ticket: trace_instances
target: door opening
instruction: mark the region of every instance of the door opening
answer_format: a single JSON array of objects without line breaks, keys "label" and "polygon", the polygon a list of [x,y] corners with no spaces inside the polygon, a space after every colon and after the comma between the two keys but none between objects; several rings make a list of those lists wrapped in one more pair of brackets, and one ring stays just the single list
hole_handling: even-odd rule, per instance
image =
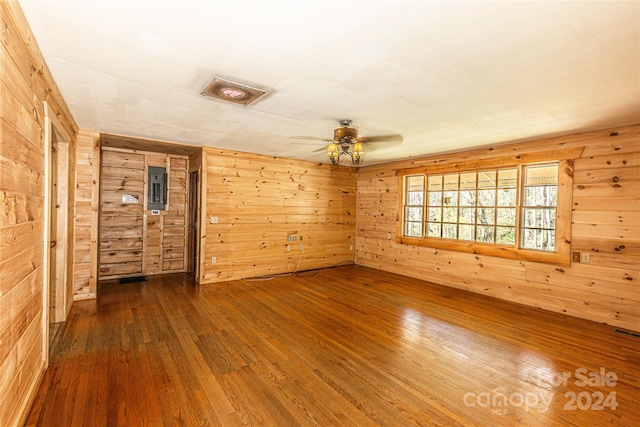
[{"label": "door opening", "polygon": [[189,192],[188,197],[189,203],[188,228],[187,271],[193,273],[197,276],[198,272],[198,252],[199,239],[197,238],[199,234],[199,225],[198,221],[199,215],[199,171],[194,171],[190,173],[189,180]]},{"label": "door opening", "polygon": [[47,358],[51,349],[50,345],[61,324],[65,320],[72,303],[73,293],[71,288],[72,282],[69,277],[72,273],[69,250],[69,245],[73,240],[69,235],[69,209],[70,205],[69,164],[69,147],[70,137],[55,117],[50,117],[48,113],[48,107],[45,102],[45,233],[44,237],[45,251],[43,297],[43,316],[44,330],[48,332],[43,335],[43,346],[46,350],[44,353]]}]

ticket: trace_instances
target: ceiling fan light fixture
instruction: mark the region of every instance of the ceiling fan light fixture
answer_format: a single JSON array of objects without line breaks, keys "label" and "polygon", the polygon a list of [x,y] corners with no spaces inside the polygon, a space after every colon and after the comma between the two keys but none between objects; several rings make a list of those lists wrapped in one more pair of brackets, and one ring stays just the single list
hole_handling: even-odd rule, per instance
[{"label": "ceiling fan light fixture", "polygon": [[332,164],[338,164],[340,155],[337,144],[333,142],[329,144],[328,149],[328,154]]},{"label": "ceiling fan light fixture", "polygon": [[357,137],[357,131],[355,128],[345,127],[340,127],[334,130],[334,140],[337,141],[341,141],[345,139],[350,140],[356,139]]},{"label": "ceiling fan light fixture", "polygon": [[364,153],[363,146],[361,142],[356,142],[353,147],[353,152],[351,153],[352,163],[355,164],[359,164],[361,160]]},{"label": "ceiling fan light fixture", "polygon": [[354,145],[353,150],[353,154],[356,155],[361,156],[363,153],[363,146],[361,142],[356,142]]},{"label": "ceiling fan light fixture", "polygon": [[[343,155],[348,156],[351,160],[352,164],[357,165],[361,164],[364,153],[364,144],[372,142],[403,142],[403,135],[396,134],[362,137],[358,138],[356,129],[351,127],[352,121],[348,119],[339,120],[340,127],[334,130],[334,140],[311,137],[292,137],[290,138],[311,139],[317,139],[330,142],[327,148],[327,153],[332,164],[337,165]],[[323,151],[320,149],[313,152]]]},{"label": "ceiling fan light fixture", "polygon": [[336,165],[339,163],[340,157],[344,155],[348,155],[354,165],[360,164],[364,152],[362,142],[353,142],[346,140],[344,140],[338,144],[335,142],[331,142],[328,147],[327,151],[332,164]]}]

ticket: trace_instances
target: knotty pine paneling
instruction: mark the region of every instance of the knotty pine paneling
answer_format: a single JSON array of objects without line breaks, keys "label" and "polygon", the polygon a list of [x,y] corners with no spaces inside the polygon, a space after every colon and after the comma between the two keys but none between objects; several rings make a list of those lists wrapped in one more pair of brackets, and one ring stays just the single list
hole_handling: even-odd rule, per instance
[{"label": "knotty pine paneling", "polygon": [[186,158],[180,158],[169,156],[168,202],[169,200],[168,208],[163,217],[163,227],[162,266],[162,270],[166,272],[173,271],[185,271],[186,267],[187,218],[187,208],[188,188],[187,184],[188,168],[188,162]]},{"label": "knotty pine paneling", "polygon": [[[100,242],[100,279],[138,275],[147,275],[185,271],[186,231],[187,172],[188,162],[186,157],[116,148],[103,147],[102,154],[101,185]],[[150,210],[146,210],[147,188],[147,170],[149,166],[162,167],[166,168],[168,175],[168,203],[165,210],[161,210],[159,215],[152,215]],[[123,194],[137,195],[140,202],[125,204],[122,200]]]},{"label": "knotty pine paneling", "polygon": [[[517,144],[503,145],[465,152],[360,168],[358,178],[356,257],[357,263],[503,299],[637,331],[640,330],[640,164],[640,125],[619,128]],[[400,195],[395,170],[416,166],[460,162],[504,155],[519,155],[576,146],[585,146],[582,156],[575,161],[571,244],[574,251],[590,252],[590,263],[576,263],[566,267],[462,253],[396,243],[397,199]]]},{"label": "knotty pine paneling", "polygon": [[[71,138],[69,145],[69,182],[73,183],[75,169],[74,140],[78,129],[51,76],[18,3],[2,1],[0,5],[0,25],[2,37],[0,43],[0,155],[0,403],[0,426],[21,426],[46,366],[47,320],[43,312],[44,284],[45,181],[44,101],[48,103],[48,112]],[[73,249],[73,243],[70,239],[59,243]],[[70,271],[71,266],[67,264],[64,268]],[[71,189],[69,197],[74,197]]]},{"label": "knotty pine paneling", "polygon": [[[202,181],[206,187],[205,227],[207,236],[200,253],[205,262],[200,272],[200,283],[208,283],[331,266],[353,261],[354,252],[349,248],[354,246],[356,194],[356,169],[252,154],[205,148],[203,152],[206,178]],[[288,235],[296,236],[296,241],[287,242]],[[210,217],[217,217],[217,223],[210,223]]]},{"label": "knotty pine paneling", "polygon": [[98,239],[100,163],[100,134],[96,131],[84,129],[80,129],[76,139],[76,172],[75,179],[76,183],[74,232],[75,244],[73,280],[73,299],[80,300],[90,298],[95,298],[97,287]]},{"label": "knotty pine paneling", "polygon": [[[103,148],[101,155],[101,201],[99,235],[100,243],[99,273],[101,279],[107,277],[143,274],[143,264],[144,250],[137,248],[144,245],[144,228],[145,180],[145,156],[141,154],[112,151]],[[138,203],[124,203],[123,194],[131,195],[137,197]],[[127,248],[116,248],[110,242],[118,242],[131,247]]]},{"label": "knotty pine paneling", "polygon": [[[151,215],[150,211],[146,210],[147,194],[145,190],[145,195],[143,200],[144,208],[144,236],[143,240],[144,250],[144,274],[158,274],[162,271],[163,218],[167,211],[160,211],[160,215]],[[143,165],[144,184],[146,187],[147,177],[147,169],[149,166],[167,168],[168,164],[168,159],[166,154],[158,153],[145,153]]]},{"label": "knotty pine paneling", "polygon": [[66,242],[66,248],[67,264],[65,268],[66,288],[66,297],[64,318],[65,320],[74,300],[74,285],[73,281],[75,261],[75,236],[74,232],[75,216],[76,183],[75,178],[76,177],[77,151],[77,133],[75,137],[68,142],[68,150],[66,150],[68,158],[66,163],[68,176],[67,189],[67,206],[68,210],[67,214],[66,233],[67,231]]}]

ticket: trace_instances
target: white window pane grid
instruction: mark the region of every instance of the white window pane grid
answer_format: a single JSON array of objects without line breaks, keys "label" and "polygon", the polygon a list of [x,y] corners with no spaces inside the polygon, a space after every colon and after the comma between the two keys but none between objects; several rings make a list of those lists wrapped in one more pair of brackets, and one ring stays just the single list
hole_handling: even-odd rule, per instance
[{"label": "white window pane grid", "polygon": [[[436,175],[416,175],[407,177],[404,227],[406,236],[437,238],[488,243],[542,251],[554,252],[556,248],[556,236],[558,196],[558,163],[523,165],[521,178],[517,167],[511,168]],[[519,222],[520,232],[515,228]]]},{"label": "white window pane grid", "polygon": [[558,199],[558,164],[553,164],[531,165],[525,166],[523,172],[524,177],[523,188],[524,192],[521,213],[521,229],[520,248],[550,252],[555,252],[556,248],[556,223]]},{"label": "white window pane grid", "polygon": [[[516,213],[515,208],[517,200],[517,168],[428,176],[427,214],[427,236],[432,237],[513,245],[515,240]],[[497,232],[496,226],[500,226],[500,233]],[[512,209],[498,209],[504,206]],[[498,240],[497,235],[503,236]]]}]

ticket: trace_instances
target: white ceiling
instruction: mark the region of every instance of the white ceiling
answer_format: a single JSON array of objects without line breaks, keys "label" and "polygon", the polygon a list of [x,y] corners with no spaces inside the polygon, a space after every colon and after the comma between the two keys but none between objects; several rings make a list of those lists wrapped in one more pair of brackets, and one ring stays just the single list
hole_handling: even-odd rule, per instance
[{"label": "white ceiling", "polygon": [[[640,123],[640,1],[563,2],[559,1],[535,2],[355,1],[272,0],[268,1],[162,0],[19,0],[53,76],[80,127],[106,132],[324,162],[329,160],[324,152],[312,152],[324,142],[290,139],[298,134],[330,138],[339,118],[351,118],[360,136],[402,133],[404,141],[397,145],[377,143],[374,153],[365,146],[365,165],[499,143]],[[248,108],[203,97],[199,93],[214,75],[270,89],[271,95]]]}]

